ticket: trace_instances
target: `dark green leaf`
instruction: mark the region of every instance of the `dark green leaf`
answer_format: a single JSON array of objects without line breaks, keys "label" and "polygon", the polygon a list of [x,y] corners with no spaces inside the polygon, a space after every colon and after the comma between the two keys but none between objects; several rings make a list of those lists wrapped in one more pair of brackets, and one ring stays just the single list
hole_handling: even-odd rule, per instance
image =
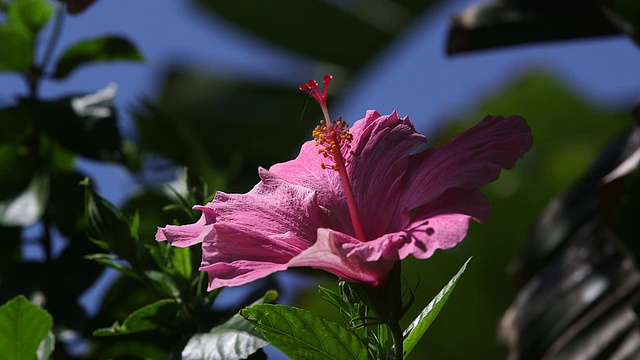
[{"label": "dark green leaf", "polygon": [[28,108],[24,106],[13,106],[0,109],[0,141],[4,144],[8,143],[13,144],[24,144],[33,134],[33,127]]},{"label": "dark green leaf", "polygon": [[[316,121],[313,117],[320,114],[319,110],[307,110],[304,119],[300,119],[306,98],[296,87],[275,88],[259,83],[237,83],[204,73],[190,71],[176,70],[167,78],[165,89],[156,106],[148,104],[146,108],[138,110],[137,120],[143,139],[143,147],[162,155],[178,164],[188,166],[195,180],[202,176],[213,190],[227,185],[226,177],[234,180],[229,190],[243,190],[255,183],[258,167],[290,159],[294,150],[309,136]],[[216,141],[211,141],[211,136],[216,136]],[[229,134],[223,137],[216,134]],[[283,124],[278,126],[273,123]]]},{"label": "dark green leaf", "polygon": [[131,61],[140,62],[144,60],[143,56],[133,44],[128,40],[122,37],[116,36],[104,36],[102,37],[84,40],[77,43],[66,49],[58,60],[53,76],[55,79],[62,79],[81,66],[89,64],[113,61]]},{"label": "dark green leaf", "polygon": [[[258,350],[269,344],[256,329],[246,320],[240,314],[236,314],[224,323],[213,328],[210,332],[197,334],[192,337],[187,344],[182,352],[182,360],[212,360],[235,359],[244,359]],[[269,303],[275,300],[277,296],[277,292],[273,291],[268,291],[262,299],[258,300],[253,304]]]},{"label": "dark green leaf", "polygon": [[116,113],[112,104],[118,87],[112,84],[95,93],[78,96],[65,97],[52,101],[35,101],[23,99],[20,105],[30,109],[33,113],[35,122],[49,137],[62,146],[71,151],[92,159],[107,161],[115,161],[122,160],[121,146],[122,140],[118,129]]},{"label": "dark green leaf", "polygon": [[43,26],[47,24],[52,14],[52,9],[51,4],[44,0],[14,0],[9,7],[8,16],[9,22],[13,24],[19,24],[23,26],[33,33],[37,33]]},{"label": "dark green leaf", "polygon": [[40,343],[47,335],[52,327],[53,321],[52,317],[45,310],[30,302],[23,296],[19,296],[0,306],[0,350],[0,360],[31,360],[36,358],[36,352]]},{"label": "dark green leaf", "polygon": [[478,4],[473,4],[453,18],[448,39],[447,50],[449,54],[536,42],[561,40],[620,34],[620,30],[611,23],[602,12],[602,3],[598,0],[585,0],[576,5],[569,1],[564,2],[526,1],[488,1]]},{"label": "dark green leaf", "polygon": [[146,276],[156,288],[163,292],[165,295],[170,296],[176,298],[180,298],[180,291],[173,278],[168,274],[163,272],[152,270],[148,270],[144,272]]},{"label": "dark green leaf", "polygon": [[621,30],[625,32],[640,45],[640,5],[637,1],[629,0],[615,0],[610,2],[611,7],[613,8],[611,12],[606,12],[606,13],[614,24]]},{"label": "dark green leaf", "polygon": [[121,212],[110,203],[95,192],[88,178],[81,183],[85,186],[85,208],[90,232],[94,238],[106,242],[109,250],[113,252],[122,258],[131,261],[135,256],[135,251],[136,244],[135,240],[131,237],[128,223]]},{"label": "dark green leaf", "polygon": [[33,61],[33,52],[31,47],[32,41],[31,37],[27,30],[18,26],[5,24],[0,26],[0,44],[2,44],[2,51],[0,51],[0,72],[4,71],[25,72],[29,69]]},{"label": "dark green leaf", "polygon": [[26,190],[36,173],[36,157],[31,148],[23,144],[0,144],[0,199],[14,198]]},{"label": "dark green leaf", "polygon": [[[236,1],[223,1],[199,0],[200,4],[213,11],[218,15],[261,37],[310,57],[336,63],[353,70],[370,60],[377,51],[392,38],[390,33],[371,23],[366,22],[344,9],[325,1],[311,0],[302,1],[288,0],[273,2],[257,2],[248,0]],[[391,25],[395,30],[405,24],[400,23]],[[331,26],[323,26],[322,23],[330,20]],[[350,44],[350,51],[344,51],[346,44]],[[251,11],[245,10],[251,7]]]},{"label": "dark green leaf", "polygon": [[99,329],[93,332],[93,336],[105,336],[120,335],[152,330],[158,329],[168,325],[168,324],[175,323],[177,315],[177,303],[171,299],[164,299],[153,303],[135,311],[128,316],[121,325],[116,323],[109,328]]},{"label": "dark green leaf", "polygon": [[406,358],[416,345],[433,322],[448,299],[455,287],[461,275],[466,269],[467,265],[471,259],[466,261],[458,272],[449,282],[436,296],[422,311],[418,316],[409,326],[404,332],[404,340],[403,344],[404,350],[404,357]]},{"label": "dark green leaf", "polygon": [[290,357],[296,359],[301,358],[313,360],[334,359],[351,359],[356,360],[367,359],[369,354],[365,346],[356,335],[349,330],[338,325],[308,311],[288,306],[264,304],[249,306],[240,313],[255,326],[271,344]]},{"label": "dark green leaf", "polygon": [[85,258],[89,260],[93,260],[100,264],[104,266],[110,267],[120,272],[125,275],[138,279],[139,277],[131,268],[131,267],[121,261],[118,261],[117,257],[109,254],[100,253],[96,254],[86,255]]}]

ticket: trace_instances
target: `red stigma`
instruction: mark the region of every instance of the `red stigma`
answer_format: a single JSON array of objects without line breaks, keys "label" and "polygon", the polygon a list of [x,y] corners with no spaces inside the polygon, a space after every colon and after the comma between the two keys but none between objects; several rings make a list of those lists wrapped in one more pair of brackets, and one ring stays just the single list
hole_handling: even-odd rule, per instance
[{"label": "red stigma", "polygon": [[326,105],[326,101],[327,95],[328,85],[332,78],[332,75],[326,75],[323,80],[324,80],[324,85],[322,91],[318,88],[318,83],[314,80],[310,80],[305,84],[300,85],[299,89],[307,92],[322,106]]}]

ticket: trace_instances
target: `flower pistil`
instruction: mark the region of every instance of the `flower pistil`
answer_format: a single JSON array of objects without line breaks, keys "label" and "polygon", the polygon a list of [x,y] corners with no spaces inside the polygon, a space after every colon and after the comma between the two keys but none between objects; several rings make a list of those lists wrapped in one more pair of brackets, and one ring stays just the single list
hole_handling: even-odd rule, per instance
[{"label": "flower pistil", "polygon": [[333,163],[328,165],[324,160],[319,165],[324,169],[330,169],[338,172],[353,226],[356,238],[366,243],[366,238],[351,185],[349,179],[346,167],[346,164],[350,163],[351,159],[345,159],[342,150],[343,147],[347,150],[352,159],[355,155],[350,149],[353,137],[349,132],[349,125],[340,117],[335,121],[331,121],[326,103],[328,85],[333,76],[327,74],[324,78],[324,86],[321,92],[319,89],[318,84],[315,80],[309,80],[307,83],[300,86],[300,90],[308,92],[320,104],[325,119],[320,122],[313,132],[315,145],[320,147],[317,152],[326,159],[330,159]]}]

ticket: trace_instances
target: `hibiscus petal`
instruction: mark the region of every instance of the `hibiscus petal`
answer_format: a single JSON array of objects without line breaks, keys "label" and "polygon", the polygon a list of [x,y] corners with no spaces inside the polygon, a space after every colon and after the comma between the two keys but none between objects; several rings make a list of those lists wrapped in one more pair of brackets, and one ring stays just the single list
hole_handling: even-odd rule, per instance
[{"label": "hibiscus petal", "polygon": [[[405,211],[410,211],[436,200],[446,192],[460,191],[465,192],[475,190],[497,179],[502,168],[509,169],[513,168],[516,162],[533,144],[532,131],[521,116],[512,116],[508,118],[487,116],[477,125],[462,133],[440,148],[428,150],[411,156],[409,168],[405,181],[405,188],[401,202]],[[473,213],[473,206],[463,213],[482,219],[483,214]],[[450,195],[451,200],[457,198]]]},{"label": "hibiscus petal", "polygon": [[202,242],[205,236],[211,229],[211,225],[215,220],[215,214],[211,208],[198,206],[193,208],[204,212],[196,223],[179,226],[173,225],[168,225],[164,227],[159,227],[155,237],[156,241],[168,241],[171,245],[179,247],[188,247]]},{"label": "hibiscus petal", "polygon": [[369,262],[358,256],[346,256],[342,247],[348,244],[357,244],[361,243],[359,240],[348,235],[326,228],[319,228],[317,231],[317,240],[314,245],[293,258],[289,263],[289,267],[311,267],[327,271],[347,280],[365,283],[375,286],[381,285],[386,279],[393,263],[387,261]]},{"label": "hibiscus petal", "polygon": [[350,258],[358,257],[370,262],[381,261],[382,259],[390,261],[401,260],[411,255],[418,259],[425,259],[431,257],[436,250],[452,248],[466,236],[468,228],[470,217],[462,214],[446,214],[436,216],[423,221],[414,223],[411,227],[404,231],[387,234],[375,240],[357,243],[344,243],[340,248],[344,251],[344,255]]},{"label": "hibiscus petal", "polygon": [[200,270],[208,272],[210,279],[210,290],[217,287],[240,285],[285,269],[289,260],[311,246],[316,236],[316,230],[323,221],[324,216],[317,202],[315,191],[301,186],[290,184],[267,170],[259,169],[261,180],[248,194],[229,194],[218,192],[214,200],[209,204],[216,213],[216,222],[203,243],[203,259]]},{"label": "hibiscus petal", "polygon": [[416,132],[413,125],[408,117],[400,118],[396,110],[391,115],[383,116],[374,111],[368,111],[365,118],[355,123],[351,131],[355,139],[352,149],[356,155],[347,167],[349,176],[354,193],[365,232],[369,239],[377,238],[387,232],[391,224],[397,223],[401,214],[393,211],[397,206],[402,191],[403,179],[409,163],[409,154],[427,141],[424,136]]}]

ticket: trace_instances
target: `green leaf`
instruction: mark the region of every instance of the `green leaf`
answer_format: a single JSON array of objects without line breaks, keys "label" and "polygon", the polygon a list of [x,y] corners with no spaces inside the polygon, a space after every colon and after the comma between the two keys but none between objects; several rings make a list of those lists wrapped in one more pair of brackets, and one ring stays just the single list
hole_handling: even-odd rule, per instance
[{"label": "green leaf", "polygon": [[32,150],[27,146],[23,144],[0,144],[0,200],[14,198],[24,191],[28,187],[36,173],[36,157]]},{"label": "green leaf", "polygon": [[369,355],[365,346],[356,335],[349,330],[308,311],[297,308],[280,305],[261,304],[248,307],[241,311],[241,315],[251,322],[264,336],[269,342],[291,358],[316,360],[333,359],[353,360],[367,359]]},{"label": "green leaf", "polygon": [[55,349],[55,336],[50,330],[47,335],[40,343],[37,350],[37,360],[46,360],[50,359],[52,354]]},{"label": "green leaf", "polygon": [[620,29],[628,34],[631,38],[635,40],[637,45],[640,45],[640,5],[637,1],[631,0],[615,0],[608,3],[612,8],[612,12],[605,12],[606,15],[609,15],[610,20]]},{"label": "green leaf", "polygon": [[105,36],[84,40],[76,43],[64,51],[58,61],[52,77],[56,79],[62,79],[67,77],[71,73],[83,65],[113,61],[129,61],[142,62],[144,59],[142,55],[135,46],[135,45],[125,38],[117,36]]},{"label": "green leaf", "polygon": [[403,343],[404,351],[404,358],[406,358],[416,345],[433,322],[448,299],[455,287],[460,277],[466,269],[467,265],[472,258],[469,258],[454,277],[450,281],[422,311],[414,321],[409,326],[403,334],[405,339]]},{"label": "green leaf", "polygon": [[447,50],[448,54],[453,54],[505,46],[510,46],[536,42],[552,41],[612,35],[621,33],[602,12],[603,4],[596,0],[582,0],[579,7],[569,1],[563,2],[528,1],[502,1],[486,1],[469,5],[468,8],[453,17],[448,37]]},{"label": "green leaf", "polygon": [[93,260],[100,264],[104,266],[110,267],[120,272],[125,275],[130,276],[136,279],[140,279],[137,273],[131,269],[131,267],[125,264],[121,261],[118,261],[116,257],[110,254],[99,253],[95,254],[86,255],[85,258],[89,260]]},{"label": "green leaf", "polygon": [[116,322],[111,327],[99,329],[93,332],[93,336],[108,336],[128,334],[158,329],[169,325],[176,322],[177,312],[177,304],[175,300],[171,299],[163,299],[141,308],[130,314],[121,325]]},{"label": "green leaf", "polygon": [[169,254],[171,261],[172,269],[174,269],[176,273],[186,279],[190,279],[191,277],[193,267],[191,261],[191,251],[189,247],[181,248],[174,247],[170,249],[170,254]]},{"label": "green leaf", "polygon": [[0,44],[2,44],[2,51],[0,51],[0,72],[4,71],[25,72],[29,69],[33,61],[33,54],[31,45],[32,41],[30,34],[22,27],[5,24],[0,26]]},{"label": "green leaf", "polygon": [[[189,341],[182,352],[182,360],[205,360],[244,359],[269,343],[261,335],[250,322],[245,319],[239,314],[236,314],[224,323],[211,329],[209,333],[200,333],[193,336]],[[277,292],[272,290],[267,292],[263,298],[253,304],[268,303],[274,301],[277,297]]]},{"label": "green leaf", "polygon": [[36,354],[39,344],[48,334],[54,321],[47,311],[30,302],[24,296],[20,295],[4,304],[0,308],[0,350],[0,360],[31,360],[36,358]]},{"label": "green leaf", "polygon": [[20,24],[29,30],[33,33],[37,32],[45,25],[49,22],[52,14],[52,7],[46,0],[18,0],[12,2],[9,8],[8,17],[10,23]]},{"label": "green leaf", "polygon": [[167,295],[176,298],[180,298],[180,291],[173,278],[168,274],[163,272],[152,270],[148,270],[144,272],[146,276],[152,283],[155,287],[162,291]]},{"label": "green leaf", "polygon": [[88,178],[84,179],[81,184],[85,187],[85,210],[91,235],[98,240],[105,242],[108,246],[108,250],[113,252],[122,258],[129,261],[135,259],[135,252],[136,242],[131,236],[128,223],[121,212],[110,203],[95,192]]}]

